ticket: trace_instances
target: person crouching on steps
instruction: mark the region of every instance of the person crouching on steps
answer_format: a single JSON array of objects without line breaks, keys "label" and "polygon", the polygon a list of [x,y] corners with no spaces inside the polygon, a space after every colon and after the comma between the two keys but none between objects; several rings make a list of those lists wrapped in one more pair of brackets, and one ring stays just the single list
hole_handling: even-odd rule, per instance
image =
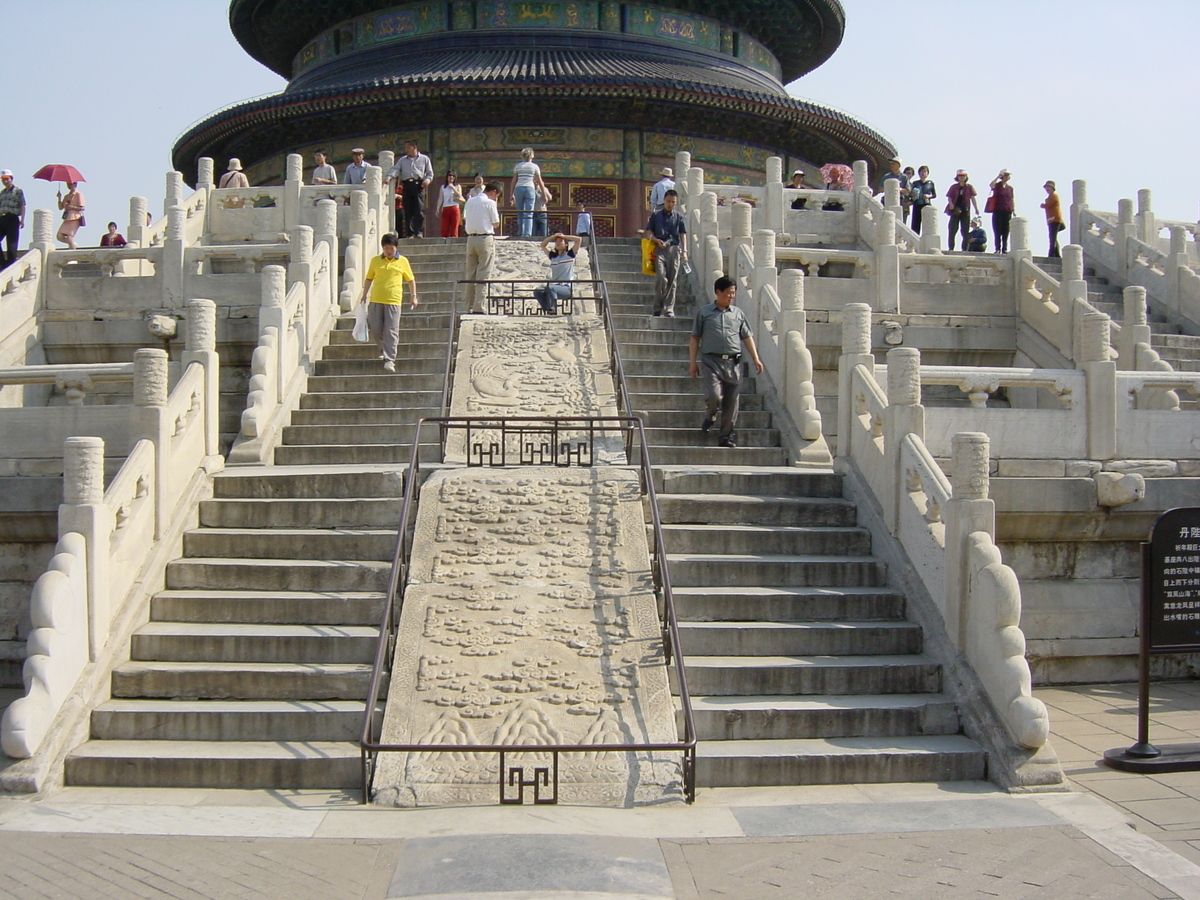
[{"label": "person crouching on steps", "polygon": [[408,281],[411,285],[411,303],[414,308],[418,305],[417,287],[409,261],[398,253],[398,235],[388,232],[381,239],[382,253],[370,261],[359,303],[367,303],[369,293],[368,322],[370,337],[380,345],[384,371],[394,372],[399,335],[399,326],[403,300],[403,282]]},{"label": "person crouching on steps", "polygon": [[696,311],[689,346],[689,369],[691,378],[701,378],[706,402],[706,416],[701,425],[701,432],[709,433],[720,411],[719,446],[731,448],[738,446],[735,428],[738,416],[743,346],[750,357],[758,374],[764,371],[744,311],[733,305],[737,290],[735,280],[723,275],[714,282],[715,301]]}]

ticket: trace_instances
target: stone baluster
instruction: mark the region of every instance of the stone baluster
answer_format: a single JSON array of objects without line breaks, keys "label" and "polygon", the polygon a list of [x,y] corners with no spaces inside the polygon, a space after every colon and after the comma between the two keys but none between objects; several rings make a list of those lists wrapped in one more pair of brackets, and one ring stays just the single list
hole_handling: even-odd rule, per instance
[{"label": "stone baluster", "polygon": [[394,202],[389,203],[389,199],[384,190],[383,182],[384,170],[374,167],[370,167],[366,174],[365,186],[370,199],[368,205],[368,232],[367,237],[368,243],[377,245],[382,235],[391,229],[389,213],[389,205],[394,213]]},{"label": "stone baluster", "polygon": [[854,180],[855,194],[864,189],[870,190],[868,163],[864,160],[858,160],[853,163],[852,168],[853,176]]},{"label": "stone baluster", "polygon": [[1080,245],[1068,245],[1062,248],[1062,272],[1060,286],[1061,299],[1059,301],[1060,308],[1069,314],[1074,342],[1072,357],[1077,361],[1081,359],[1080,331],[1081,319],[1088,312],[1087,297],[1088,286],[1084,276],[1083,253]]},{"label": "stone baluster", "polygon": [[704,253],[703,258],[707,261],[711,261],[713,267],[709,269],[707,281],[700,284],[700,295],[708,302],[711,297],[715,281],[726,274],[723,265],[723,259],[719,239],[716,235],[710,234],[704,237]]},{"label": "stone baluster", "polygon": [[903,209],[900,194],[901,185],[899,179],[889,179],[884,182],[883,202],[884,208],[893,212],[896,222],[903,222]]},{"label": "stone baluster", "polygon": [[113,513],[104,505],[104,441],[98,437],[68,437],[63,443],[63,502],[58,511],[58,538],[74,532],[83,536],[86,548],[85,555],[87,622],[89,659],[95,661],[106,643],[111,612],[109,593],[109,538],[113,525]]},{"label": "stone baluster", "polygon": [[757,331],[761,328],[766,308],[765,290],[768,286],[778,294],[778,271],[776,267],[776,234],[773,230],[764,228],[754,231],[752,248],[754,265],[750,280],[751,294],[748,304],[740,300],[740,305],[747,306],[746,312],[752,327]]},{"label": "stone baluster", "polygon": [[165,192],[163,206],[163,212],[165,216],[172,206],[182,205],[184,198],[184,183],[182,174],[173,170],[165,174]]},{"label": "stone baluster", "polygon": [[924,440],[925,432],[924,408],[921,401],[920,354],[919,349],[908,347],[895,347],[887,352],[887,390],[888,404],[883,417],[884,448],[891,477],[887,486],[888,496],[879,498],[889,530],[894,534],[898,532],[900,517],[900,503],[907,481],[904,470],[902,449],[904,436],[911,433]]},{"label": "stone baluster", "polygon": [[[33,214],[30,249],[38,251],[41,257],[41,267],[45,270],[48,254],[55,249],[54,239],[56,219],[55,213],[50,210],[42,209],[34,209]],[[42,280],[41,290],[45,290],[46,281]]]},{"label": "stone baluster", "polygon": [[216,347],[216,304],[211,300],[198,298],[189,301],[187,305],[185,350],[182,357],[183,371],[193,362],[199,362],[204,368],[205,382],[205,468],[210,474],[223,468],[224,462],[220,454],[219,437],[219,359]]},{"label": "stone baluster", "polygon": [[1181,225],[1174,225],[1169,228],[1170,241],[1167,265],[1168,303],[1176,313],[1182,313],[1185,307],[1184,286],[1185,270],[1190,270],[1191,266],[1187,245],[1187,229]]},{"label": "stone baluster", "polygon": [[812,356],[806,345],[806,320],[804,308],[804,277],[803,269],[784,269],[779,275],[779,290],[781,309],[777,332],[783,339],[783,358],[782,391],[785,408],[798,428],[803,439],[807,441],[817,441],[822,435],[822,418],[816,406]]},{"label": "stone baluster", "polygon": [[201,157],[197,163],[197,190],[212,190],[215,186],[215,173],[214,160],[210,157]]},{"label": "stone baluster", "polygon": [[332,305],[338,302],[337,278],[339,254],[339,244],[337,232],[337,216],[338,204],[335,200],[325,199],[317,203],[314,231],[314,240],[317,245],[323,244],[328,247],[328,256],[329,276],[327,280],[329,285],[329,292],[327,296],[320,298],[320,302]]},{"label": "stone baluster", "polygon": [[303,182],[303,160],[301,154],[287,154],[282,206],[283,210],[284,230],[290,234],[292,230],[300,224],[301,216],[300,207]]},{"label": "stone baluster", "polygon": [[787,268],[778,272],[778,292],[781,306],[780,319],[777,331],[780,335],[797,332],[806,342],[807,338],[806,319],[804,300],[804,285],[805,275],[802,268]]},{"label": "stone baluster", "polygon": [[1137,193],[1137,207],[1136,222],[1138,239],[1151,246],[1156,246],[1156,240],[1158,233],[1157,221],[1152,209],[1152,192],[1148,189],[1140,189]]},{"label": "stone baluster", "polygon": [[[396,232],[395,220],[395,204],[393,194],[395,186],[393,182],[392,190],[381,188],[382,193],[383,213],[379,223],[380,232]],[[395,152],[388,150],[380,151],[378,163],[381,173],[381,185],[385,184],[388,173],[395,164]]]},{"label": "stone baluster", "polygon": [[127,233],[127,239],[130,244],[140,247],[146,247],[146,239],[148,208],[148,201],[146,197],[130,197],[129,210],[129,219]]},{"label": "stone baluster", "polygon": [[742,201],[736,201],[731,208],[731,236],[729,248],[729,255],[731,262],[730,269],[735,269],[740,249],[744,248],[748,252],[752,254],[752,206]]},{"label": "stone baluster", "polygon": [[1072,199],[1070,207],[1070,243],[1082,244],[1083,227],[1081,215],[1088,210],[1087,189],[1087,183],[1082,178],[1072,181]]},{"label": "stone baluster", "polygon": [[842,312],[842,350],[839,361],[838,442],[838,456],[850,457],[851,428],[856,406],[853,394],[853,369],[862,364],[873,375],[875,371],[875,364],[872,352],[871,323],[872,309],[867,303],[851,303],[844,306]]},{"label": "stone baluster", "polygon": [[[277,337],[276,348],[281,353],[291,326],[285,315],[285,310],[287,291],[287,277],[285,267],[273,265],[263,268],[261,285],[262,297],[259,315],[259,334],[264,334],[268,328],[275,328]],[[269,384],[262,387],[269,390],[272,404],[278,402],[283,396],[286,383],[286,378],[280,358],[275,358],[270,361],[273,371]]]},{"label": "stone baluster", "polygon": [[1085,372],[1088,451],[1090,460],[1106,460],[1114,457],[1117,406],[1116,363],[1111,359],[1110,344],[1110,318],[1103,313],[1094,312],[1083,315],[1080,330],[1080,367]]},{"label": "stone baluster", "polygon": [[313,267],[312,263],[314,244],[312,227],[301,225],[292,231],[290,237],[290,257],[287,269],[287,281],[289,290],[299,284],[304,294],[297,310],[301,315],[301,323],[303,330],[301,344],[306,350],[312,338],[311,329],[314,323],[313,304]]},{"label": "stone baluster", "polygon": [[363,255],[362,248],[362,239],[360,235],[352,235],[347,242],[344,254],[342,281],[342,287],[339,297],[340,308],[344,311],[349,311],[358,300],[358,293],[361,289],[363,271],[360,267]]},{"label": "stone baluster", "polygon": [[1127,281],[1130,269],[1131,258],[1136,257],[1130,246],[1130,240],[1137,237],[1133,201],[1129,199],[1120,199],[1118,203],[1118,219],[1114,234],[1114,240],[1118,253],[1118,259],[1117,263],[1119,270],[1116,274],[1119,280]]},{"label": "stone baluster", "polygon": [[876,289],[876,307],[880,312],[897,313],[899,309],[901,278],[900,255],[895,235],[896,223],[896,213],[886,208],[881,214],[877,223],[875,241],[876,273],[875,277]]},{"label": "stone baluster", "polygon": [[942,254],[941,216],[936,203],[929,203],[922,209],[921,218],[920,252],[927,254]]},{"label": "stone baluster", "polygon": [[184,209],[179,206],[174,206],[167,210],[167,227],[162,253],[162,282],[167,306],[172,307],[183,306],[185,301],[185,257],[186,253],[185,230],[186,218]]},{"label": "stone baluster", "polygon": [[[703,239],[703,245],[705,254],[701,271],[711,270],[725,271],[725,263],[720,249],[714,254],[709,252],[709,243],[707,238],[711,236],[716,237],[718,249],[720,246],[720,234],[717,207],[717,196],[715,192],[706,191],[698,195],[699,219],[699,232]],[[732,271],[733,265],[731,260],[729,267]]]},{"label": "stone baluster", "polygon": [[783,162],[781,158],[776,156],[772,156],[767,159],[764,187],[764,199],[765,227],[779,233],[784,232],[783,171]]},{"label": "stone baluster", "polygon": [[168,396],[168,355],[165,350],[154,348],[142,348],[134,351],[133,410],[134,427],[133,432],[137,439],[148,439],[154,444],[155,452],[154,504],[155,512],[155,538],[162,538],[168,521],[170,510],[170,495],[169,482],[175,473],[170,472],[170,452],[173,427],[168,421],[166,407]]},{"label": "stone baluster", "polygon": [[687,170],[687,194],[689,198],[699,198],[705,189],[704,170],[702,167],[694,166]]},{"label": "stone baluster", "polygon": [[690,152],[685,150],[680,150],[675,153],[673,170],[677,193],[679,194],[678,203],[684,209],[688,209],[688,173],[692,165],[692,156]]},{"label": "stone baluster", "polygon": [[364,190],[355,190],[351,192],[349,233],[352,240],[355,235],[360,240],[359,257],[354,260],[354,268],[361,273],[365,273],[367,261],[378,249],[378,241],[374,244],[369,243],[370,232],[368,220],[369,210],[368,193]]},{"label": "stone baluster", "polygon": [[945,606],[942,610],[948,635],[959,649],[966,649],[968,632],[972,625],[969,614],[969,535],[980,530],[995,537],[995,504],[989,497],[990,483],[990,441],[986,434],[978,432],[961,432],[953,435],[950,468],[951,496],[943,515],[945,526]]},{"label": "stone baluster", "polygon": [[1146,290],[1144,286],[1133,285],[1123,288],[1123,320],[1118,351],[1123,370],[1140,370],[1141,366],[1138,359],[1137,344],[1151,344],[1151,330],[1148,324]]}]

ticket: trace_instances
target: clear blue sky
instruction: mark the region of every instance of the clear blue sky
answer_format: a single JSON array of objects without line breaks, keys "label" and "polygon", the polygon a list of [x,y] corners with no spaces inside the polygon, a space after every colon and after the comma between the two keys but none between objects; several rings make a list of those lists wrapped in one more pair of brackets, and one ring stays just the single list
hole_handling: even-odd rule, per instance
[{"label": "clear blue sky", "polygon": [[[930,165],[940,190],[958,166],[970,169],[974,183],[984,185],[1002,166],[1013,170],[1018,213],[1040,220],[1041,183],[1053,177],[1067,200],[1072,178],[1087,178],[1092,207],[1114,210],[1118,199],[1149,187],[1159,216],[1196,221],[1200,188],[1200,111],[1195,84],[1200,2],[1188,0],[843,0],[848,22],[843,46],[825,66],[790,87],[793,94],[844,109],[890,138],[908,163]],[[0,167],[13,169],[32,206],[52,207],[55,187],[28,177],[45,162],[73,163],[85,174],[89,225],[81,234],[83,244],[94,244],[109,218],[126,227],[129,196],[146,195],[158,215],[172,141],[194,122],[225,106],[283,88],[282,80],[246,56],[228,31],[226,0],[5,0],[5,48],[0,65],[7,90],[0,141]]]}]

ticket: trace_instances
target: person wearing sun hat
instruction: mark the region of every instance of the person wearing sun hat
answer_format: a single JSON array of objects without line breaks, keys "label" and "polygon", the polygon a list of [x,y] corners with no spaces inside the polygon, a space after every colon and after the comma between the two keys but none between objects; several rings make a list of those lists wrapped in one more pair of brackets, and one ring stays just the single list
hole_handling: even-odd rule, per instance
[{"label": "person wearing sun hat", "polygon": [[971,220],[970,213],[972,205],[977,216],[979,212],[975,188],[969,184],[969,176],[966,170],[960,169],[956,171],[955,182],[946,192],[947,203],[945,212],[949,217],[949,251],[955,250],[956,232],[961,232],[963,249],[967,250],[967,240]]},{"label": "person wearing sun hat", "polygon": [[650,196],[650,204],[652,212],[657,212],[663,209],[665,193],[669,190],[673,190],[677,187],[673,177],[673,169],[669,167],[663,167],[660,171],[661,178],[652,188]]},{"label": "person wearing sun hat", "polygon": [[26,204],[22,189],[15,187],[12,170],[2,169],[0,175],[0,241],[6,244],[5,250],[0,252],[0,269],[16,261],[18,249],[20,228],[24,227],[25,222]]},{"label": "person wearing sun hat", "polygon": [[227,172],[223,174],[218,184],[218,188],[246,188],[250,186],[246,175],[242,172],[243,167],[238,158],[231,158],[228,163]]}]

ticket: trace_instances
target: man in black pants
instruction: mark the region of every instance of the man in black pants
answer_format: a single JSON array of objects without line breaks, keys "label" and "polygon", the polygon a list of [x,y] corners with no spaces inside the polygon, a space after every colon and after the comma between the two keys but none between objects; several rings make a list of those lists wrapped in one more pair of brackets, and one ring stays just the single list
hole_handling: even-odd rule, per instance
[{"label": "man in black pants", "polygon": [[419,238],[424,236],[425,216],[425,191],[433,177],[433,168],[428,156],[419,152],[416,140],[405,141],[405,155],[400,157],[386,175],[389,195],[394,182],[398,179],[402,192],[402,205],[398,210],[397,230],[401,236]]},{"label": "man in black pants", "polygon": [[24,195],[22,189],[15,187],[13,181],[13,173],[6,169],[0,172],[0,229],[0,243],[6,244],[6,252],[0,251],[0,269],[14,262],[17,258],[20,228],[24,226],[26,207]]},{"label": "man in black pants", "polygon": [[707,433],[713,425],[720,410],[719,447],[736,448],[736,422],[738,418],[742,349],[749,354],[758,374],[763,368],[744,312],[733,304],[737,290],[735,280],[723,275],[714,282],[715,300],[697,311],[689,344],[689,370],[692,378],[701,378],[706,402],[706,415],[700,430]]}]

